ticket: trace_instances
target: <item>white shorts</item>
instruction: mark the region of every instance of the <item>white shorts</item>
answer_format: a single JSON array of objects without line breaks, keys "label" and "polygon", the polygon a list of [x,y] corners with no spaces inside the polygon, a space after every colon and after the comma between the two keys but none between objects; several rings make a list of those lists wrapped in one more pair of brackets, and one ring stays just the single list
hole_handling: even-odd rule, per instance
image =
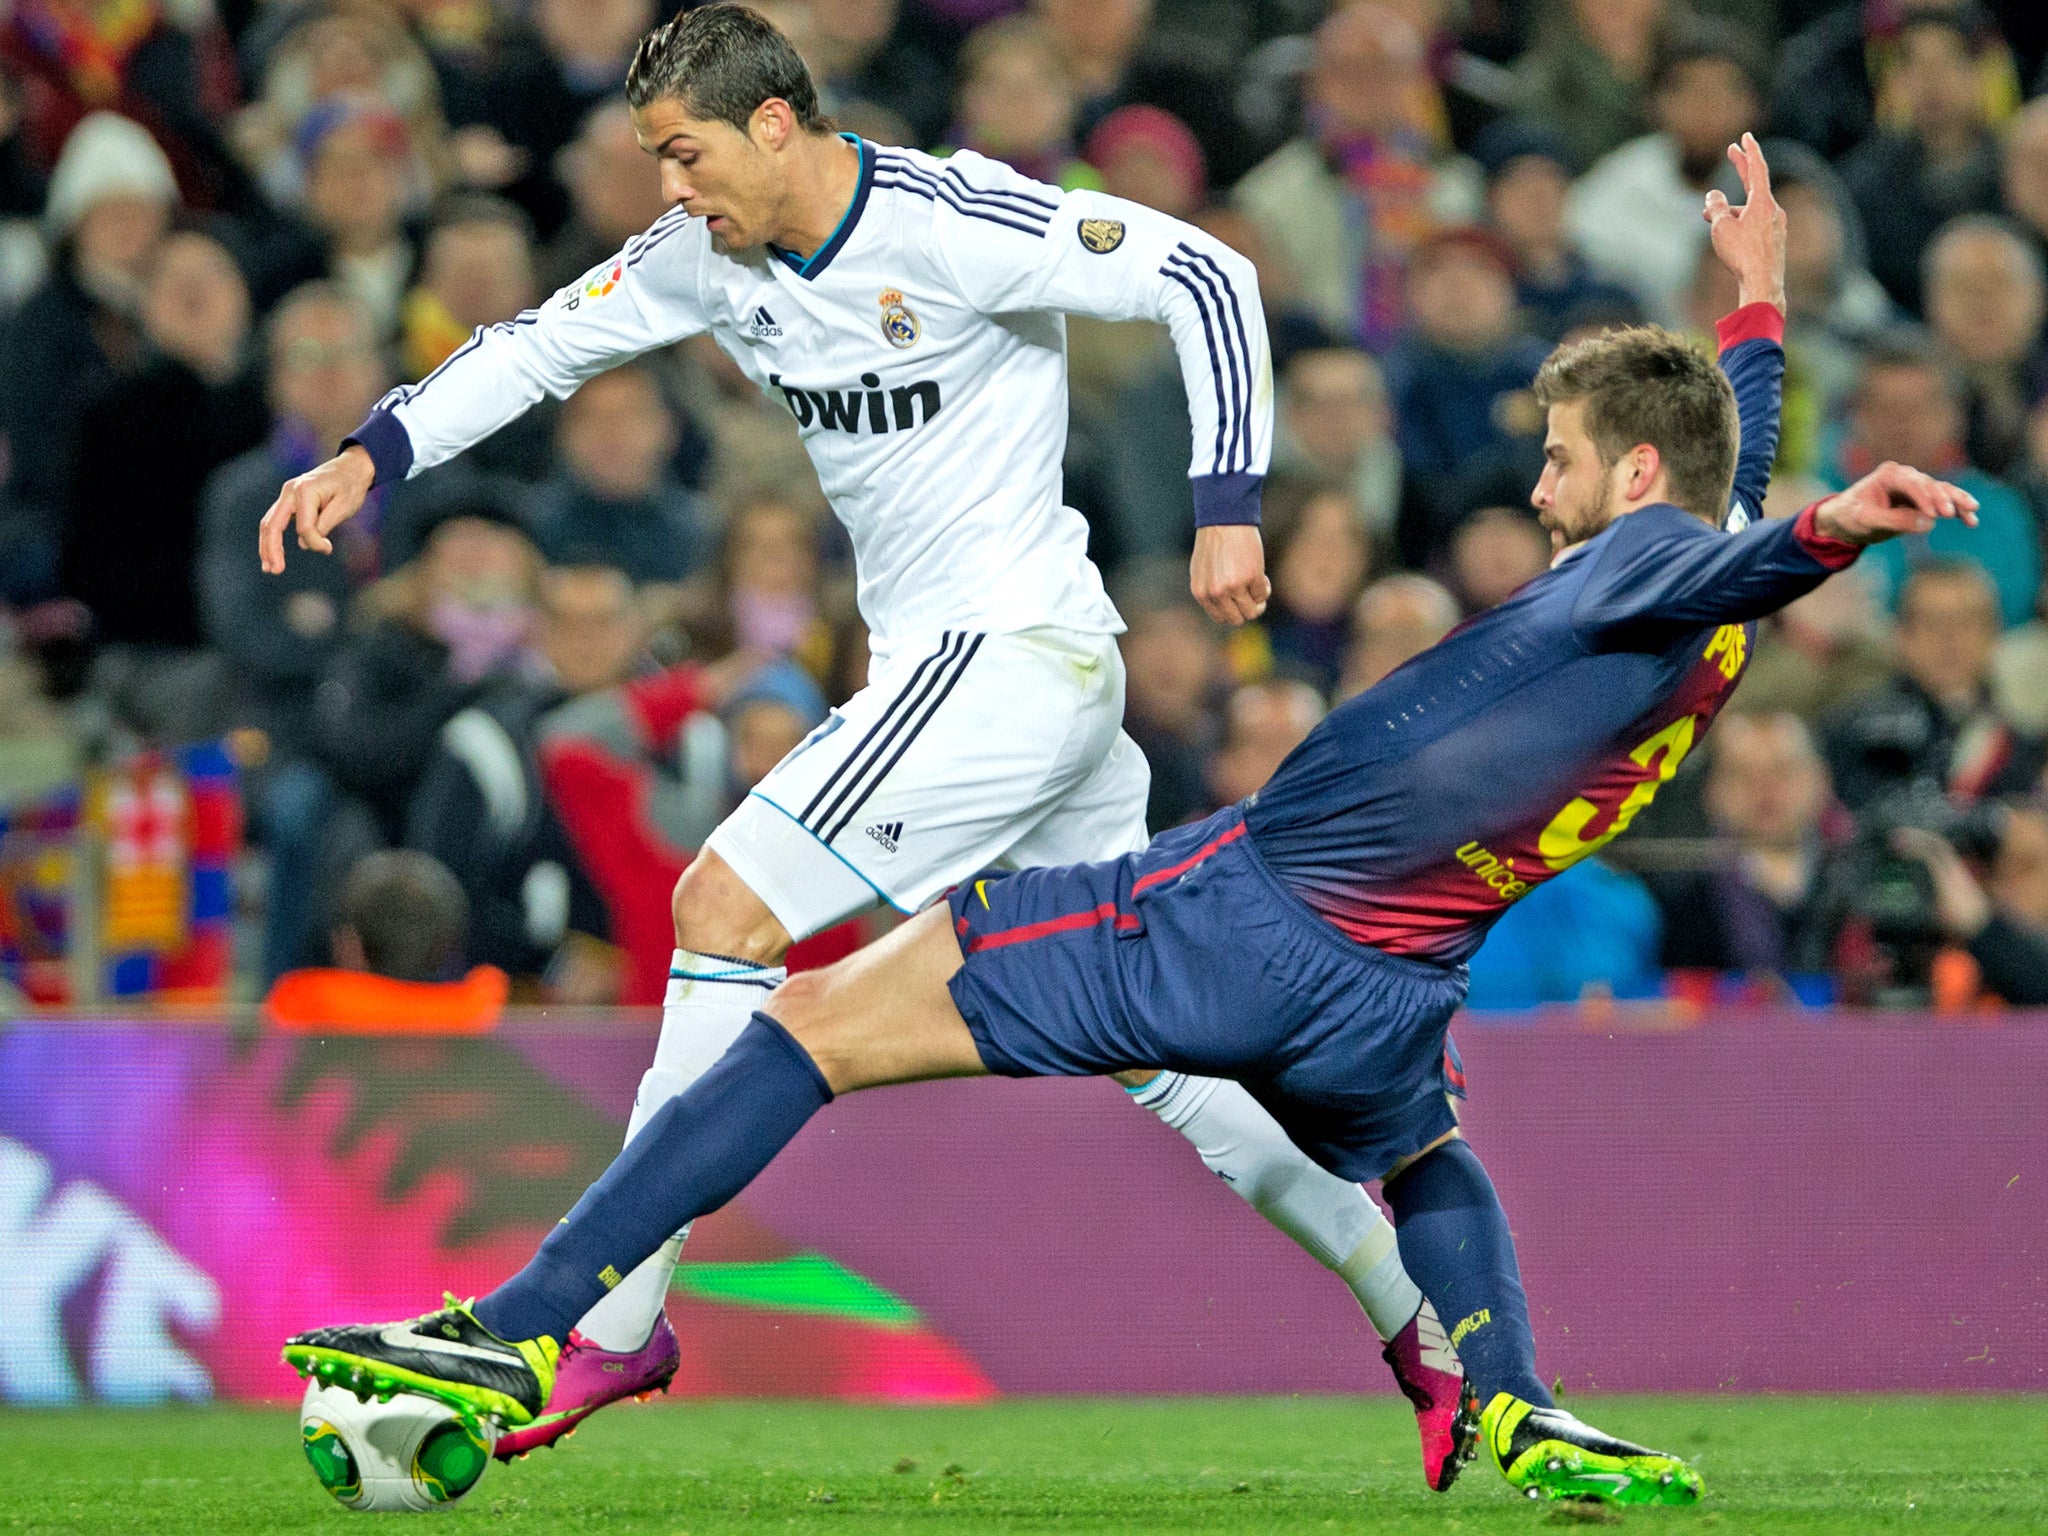
[{"label": "white shorts", "polygon": [[1121,731],[1125,675],[1114,636],[1044,628],[1009,634],[944,633],[929,644],[908,644],[768,774],[707,841],[797,940],[881,902],[911,913],[988,865],[1025,867],[1110,859],[1145,846],[1149,770],[1139,748]]}]

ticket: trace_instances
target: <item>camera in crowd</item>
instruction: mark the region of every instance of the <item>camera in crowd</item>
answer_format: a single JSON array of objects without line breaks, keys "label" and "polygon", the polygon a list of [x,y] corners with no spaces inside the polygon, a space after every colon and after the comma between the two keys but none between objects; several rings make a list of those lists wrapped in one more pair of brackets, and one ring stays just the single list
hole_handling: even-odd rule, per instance
[{"label": "camera in crowd", "polygon": [[1846,858],[1846,903],[1849,915],[1865,923],[1872,941],[1892,956],[1891,983],[1874,1001],[1880,1004],[1924,1006],[1931,990],[1931,974],[1936,954],[1950,938],[1941,923],[1933,875],[1923,861],[1897,850],[1893,839],[1900,830],[1921,830],[1944,840],[1965,860],[1988,862],[1996,857],[2003,837],[2007,810],[1995,802],[1959,805],[1932,779],[1918,778],[1872,802],[1858,817],[1859,830]]}]

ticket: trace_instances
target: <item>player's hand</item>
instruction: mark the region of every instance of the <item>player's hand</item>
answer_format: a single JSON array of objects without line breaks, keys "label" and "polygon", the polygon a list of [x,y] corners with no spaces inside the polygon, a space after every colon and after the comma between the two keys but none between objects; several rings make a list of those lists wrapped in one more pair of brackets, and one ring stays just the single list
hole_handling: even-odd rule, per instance
[{"label": "player's hand", "polygon": [[1262,537],[1257,526],[1246,524],[1219,524],[1197,528],[1190,568],[1190,591],[1198,603],[1213,619],[1235,626],[1257,619],[1264,611],[1272,589],[1265,572]]},{"label": "player's hand", "polygon": [[1911,467],[1887,461],[1843,491],[1819,503],[1814,511],[1817,530],[1826,537],[1858,546],[1868,546],[1899,535],[1927,533],[1941,519],[1955,519],[1975,528],[1979,501],[1964,490]]},{"label": "player's hand", "polygon": [[1728,147],[1728,158],[1735,165],[1745,192],[1745,204],[1737,210],[1717,188],[1707,193],[1703,215],[1710,227],[1711,242],[1718,257],[1738,279],[1738,303],[1769,302],[1785,310],[1786,215],[1772,194],[1768,164],[1753,134],[1745,133],[1739,144]]},{"label": "player's hand", "polygon": [[263,571],[280,575],[285,569],[285,531],[293,528],[300,548],[330,555],[333,550],[329,535],[360,509],[373,486],[376,471],[367,451],[352,443],[334,458],[286,482],[277,499],[266,512],[259,527],[259,554]]}]

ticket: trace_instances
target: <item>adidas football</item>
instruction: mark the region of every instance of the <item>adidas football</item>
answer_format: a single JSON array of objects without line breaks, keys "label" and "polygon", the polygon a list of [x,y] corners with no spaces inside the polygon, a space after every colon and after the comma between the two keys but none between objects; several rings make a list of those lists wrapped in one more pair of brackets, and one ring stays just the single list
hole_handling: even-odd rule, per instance
[{"label": "adidas football", "polygon": [[419,1396],[400,1393],[387,1402],[361,1401],[348,1390],[314,1381],[308,1384],[301,1411],[302,1448],[322,1486],[342,1505],[364,1511],[426,1511],[449,1504],[471,1492],[489,1466],[492,1447],[491,1429],[464,1421],[447,1406]]}]

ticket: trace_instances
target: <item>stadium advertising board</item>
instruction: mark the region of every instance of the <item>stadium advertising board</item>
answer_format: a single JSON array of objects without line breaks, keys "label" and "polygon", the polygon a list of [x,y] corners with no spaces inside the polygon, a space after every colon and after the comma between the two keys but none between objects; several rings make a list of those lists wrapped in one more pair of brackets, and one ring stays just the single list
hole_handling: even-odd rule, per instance
[{"label": "stadium advertising board", "polygon": [[[1460,1025],[1473,1091],[1467,1119],[1515,1221],[1544,1367],[1574,1387],[1657,1390],[2016,1390],[2048,1385],[2048,1168],[2033,1121],[2048,1086],[2037,1021],[1884,1023],[1811,1013],[1754,1015],[1681,1031],[1620,1031],[1570,1018]],[[297,1397],[275,1343],[308,1321],[399,1316],[485,1289],[518,1264],[614,1153],[652,1032],[636,1020],[515,1020],[491,1038],[312,1040],[253,1035],[216,1023],[19,1023],[0,1033],[0,1398],[17,1403]],[[1368,1329],[1342,1286],[1254,1218],[1171,1134],[1100,1081],[977,1082],[895,1088],[835,1103],[738,1202],[699,1224],[669,1302],[683,1345],[682,1394],[972,1402],[1001,1392],[1381,1391],[1386,1378]],[[1621,1167],[1659,1199],[1591,1210],[1545,1169]]]}]

